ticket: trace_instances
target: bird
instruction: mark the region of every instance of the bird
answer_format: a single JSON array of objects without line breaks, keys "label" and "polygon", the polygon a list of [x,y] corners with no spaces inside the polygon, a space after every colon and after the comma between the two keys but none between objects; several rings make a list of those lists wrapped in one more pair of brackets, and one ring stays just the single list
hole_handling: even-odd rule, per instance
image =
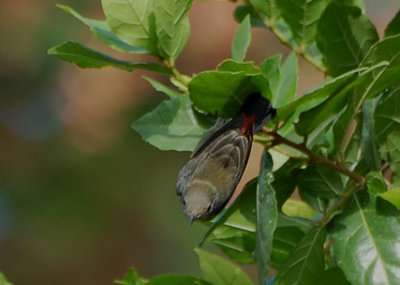
[{"label": "bird", "polygon": [[184,212],[188,219],[190,224],[196,220],[209,220],[216,216],[225,206],[231,197],[244,171],[247,164],[251,149],[253,140],[253,135],[261,130],[264,125],[275,117],[276,111],[271,105],[270,101],[262,96],[260,93],[252,93],[245,100],[236,116],[228,122],[220,123],[224,120],[217,120],[216,126],[209,131],[200,142],[191,155],[188,161],[181,169],[178,175],[176,189],[177,194],[182,203]]}]

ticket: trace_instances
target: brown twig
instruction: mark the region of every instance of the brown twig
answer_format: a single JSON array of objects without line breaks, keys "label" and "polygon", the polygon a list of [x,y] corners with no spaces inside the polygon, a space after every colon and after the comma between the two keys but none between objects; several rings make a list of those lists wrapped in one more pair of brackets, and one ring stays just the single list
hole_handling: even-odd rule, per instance
[{"label": "brown twig", "polygon": [[340,165],[338,165],[314,152],[305,147],[304,145],[295,143],[283,137],[276,132],[271,131],[264,127],[262,130],[265,133],[273,137],[275,141],[279,144],[284,144],[305,154],[309,157],[310,162],[318,164],[322,164],[331,168],[347,176],[355,181],[359,184],[364,184],[365,178],[354,172],[353,172],[346,168]]}]

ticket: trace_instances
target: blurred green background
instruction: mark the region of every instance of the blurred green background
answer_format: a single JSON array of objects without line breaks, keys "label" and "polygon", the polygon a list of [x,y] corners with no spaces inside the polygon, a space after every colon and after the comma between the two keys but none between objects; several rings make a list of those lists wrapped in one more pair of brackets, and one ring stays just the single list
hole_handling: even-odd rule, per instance
[{"label": "blurred green background", "polygon": [[[37,0],[0,1],[0,269],[14,284],[112,284],[112,280],[123,276],[128,267],[133,266],[145,277],[166,273],[199,274],[197,260],[193,250],[206,229],[197,223],[190,228],[175,194],[175,181],[178,171],[188,157],[188,153],[162,152],[145,143],[130,127],[131,122],[156,106],[165,96],[154,92],[141,76],[150,74],[138,72],[130,73],[110,68],[99,70],[84,70],[45,55],[47,49],[66,40],[75,40],[119,58],[139,60],[144,58],[115,53],[93,38],[87,28],[55,7],[56,1]],[[232,17],[235,4],[227,2],[201,2],[196,0],[190,14],[192,33],[187,46],[178,61],[178,67],[184,73],[191,74],[215,67],[223,59],[230,57],[230,44],[237,26]],[[289,50],[282,46],[267,30],[255,29],[248,59],[258,62],[276,53],[288,54]],[[384,27],[400,7],[399,0],[371,1],[367,2],[367,12],[382,34]],[[322,76],[309,64],[300,59],[299,94],[322,81]],[[99,0],[77,1],[78,0],[58,1],[71,6],[84,15],[103,19]],[[243,181],[257,175],[257,147]]]}]

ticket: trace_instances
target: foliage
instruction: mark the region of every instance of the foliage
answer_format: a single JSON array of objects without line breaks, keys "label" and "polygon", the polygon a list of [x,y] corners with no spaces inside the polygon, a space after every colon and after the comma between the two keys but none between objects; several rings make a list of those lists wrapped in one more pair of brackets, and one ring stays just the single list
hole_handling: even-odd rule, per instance
[{"label": "foliage", "polygon": [[[101,0],[106,20],[87,19],[68,7],[58,6],[87,25],[96,37],[115,50],[137,54],[145,54],[154,59],[147,62],[123,61],[106,55],[74,42],[68,42],[50,49],[49,54],[87,69],[111,66],[126,70],[145,69],[168,76],[172,86],[167,86],[150,78],[146,78],[157,91],[165,93],[169,98],[133,124],[133,128],[141,134],[144,140],[162,150],[192,151],[217,117],[232,118],[250,93],[257,91],[270,100],[277,111],[277,117],[255,139],[265,146],[259,177],[249,182],[238,199],[211,222],[202,242],[216,245],[231,260],[240,264],[257,264],[261,284],[315,284],[322,281],[341,280],[340,284],[396,284],[400,277],[400,189],[400,50],[400,13],[389,23],[383,39],[379,39],[376,29],[365,13],[362,1],[304,1],[249,0],[239,4],[234,15],[241,22],[231,45],[232,58],[224,61],[214,70],[203,71],[192,78],[179,72],[175,66],[175,61],[184,47],[190,32],[188,13],[192,4],[192,0],[117,0]],[[133,268],[116,284],[253,284],[247,275],[236,265],[219,256],[199,248],[197,252],[204,278],[185,276],[162,275],[148,280],[142,279]],[[272,31],[282,42],[293,50],[282,65],[280,54],[264,60],[260,65],[244,60],[251,41],[251,26],[261,26]],[[296,52],[326,75],[328,81],[296,98],[298,69]],[[274,166],[268,150],[282,151],[288,156],[277,170]],[[302,201],[288,199],[297,188]],[[270,268],[274,268],[277,273],[271,280]]]}]

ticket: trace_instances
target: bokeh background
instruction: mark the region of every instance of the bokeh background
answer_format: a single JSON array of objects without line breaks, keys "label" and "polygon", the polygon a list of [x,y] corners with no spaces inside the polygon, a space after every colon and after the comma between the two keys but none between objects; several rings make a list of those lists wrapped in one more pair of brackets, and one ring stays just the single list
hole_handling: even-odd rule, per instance
[{"label": "bokeh background", "polygon": [[[166,273],[199,274],[197,259],[193,251],[205,230],[199,223],[189,227],[175,193],[175,180],[179,169],[188,157],[188,153],[162,152],[142,141],[139,135],[130,128],[131,123],[165,99],[164,95],[155,93],[141,77],[147,75],[167,82],[161,77],[138,71],[131,73],[110,68],[98,70],[84,70],[46,55],[47,48],[67,40],[75,40],[120,58],[140,60],[139,56],[128,56],[112,51],[93,37],[85,26],[55,7],[56,1],[2,0],[0,5],[0,269],[15,285],[34,284],[111,284],[114,279],[122,277],[128,267],[134,266],[144,278]],[[188,44],[176,64],[183,73],[190,74],[213,68],[224,59],[230,57],[230,44],[237,26],[232,16],[236,4],[229,2],[203,2],[195,0],[190,15],[192,31]],[[258,63],[267,57],[280,52],[285,56],[290,53],[268,30],[255,28],[248,58]],[[400,7],[399,0],[367,0],[367,13],[377,26],[381,36],[386,25]],[[321,82],[324,77],[311,66],[300,58],[300,71],[299,94]],[[85,15],[102,19],[100,0],[59,0],[61,4],[69,5]],[[254,147],[252,158],[241,185],[257,174],[260,147]]]}]

